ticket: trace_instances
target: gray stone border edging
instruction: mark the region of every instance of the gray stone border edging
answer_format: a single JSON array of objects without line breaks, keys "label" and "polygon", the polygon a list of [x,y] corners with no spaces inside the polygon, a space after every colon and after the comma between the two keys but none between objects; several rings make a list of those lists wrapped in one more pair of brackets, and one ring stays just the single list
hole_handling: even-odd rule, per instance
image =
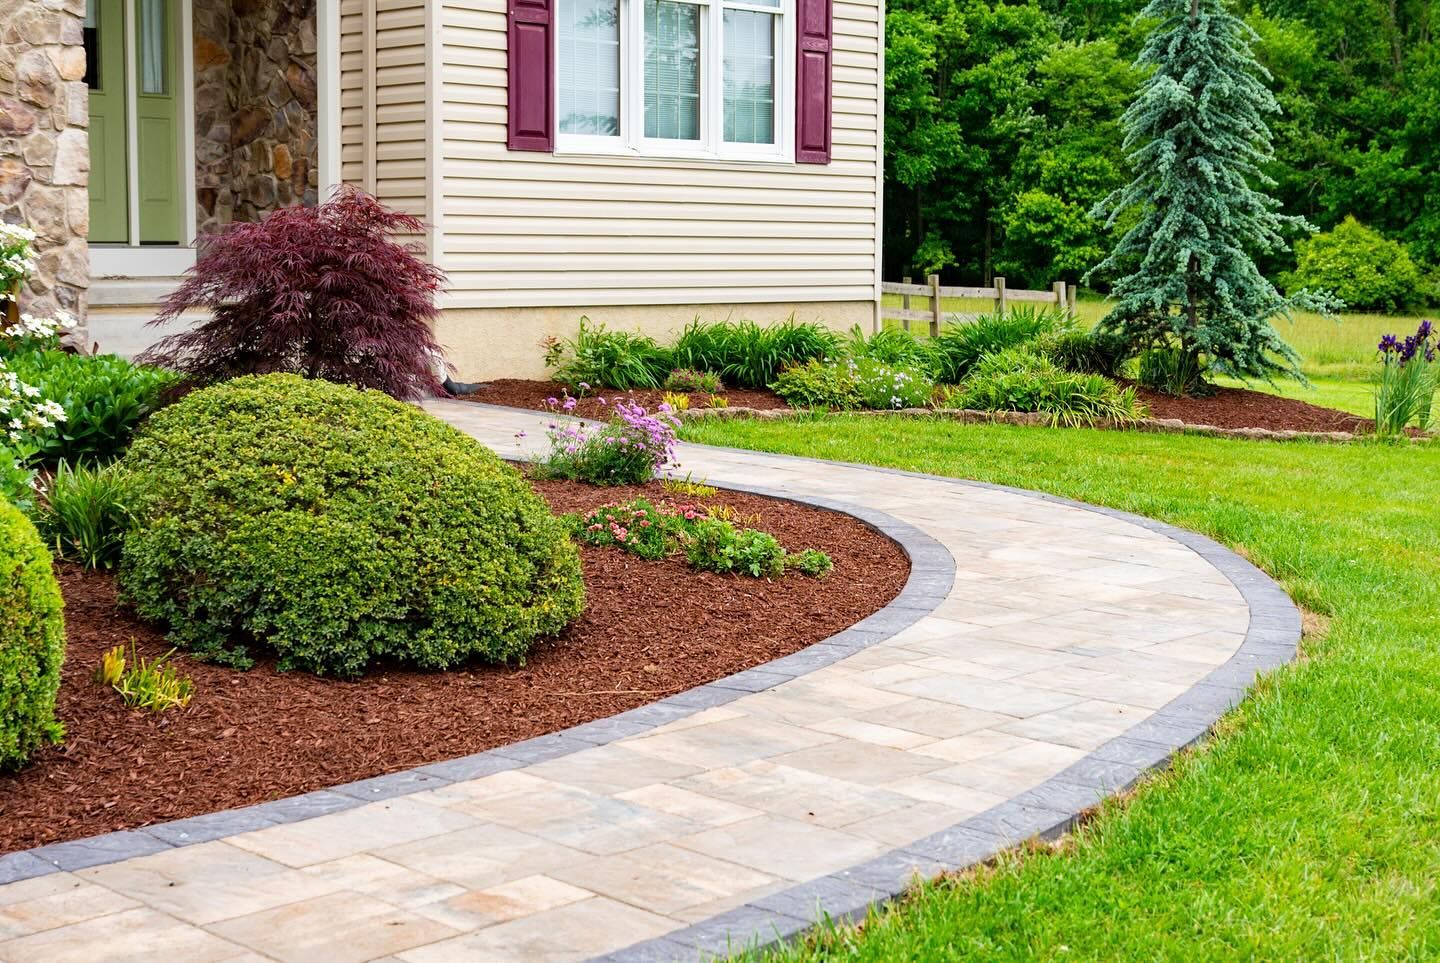
[{"label": "gray stone border edging", "polygon": [[900,897],[920,875],[927,878],[977,865],[1029,839],[1057,839],[1105,799],[1132,787],[1150,773],[1166,768],[1178,753],[1202,740],[1223,715],[1241,701],[1259,676],[1296,658],[1302,629],[1299,611],[1280,585],[1256,566],[1209,537],[1139,515],[1028,489],[891,468],[720,446],[702,446],[745,455],[762,454],[880,472],[1009,493],[1085,510],[1134,524],[1186,546],[1219,570],[1238,590],[1251,613],[1245,637],[1235,654],[1194,686],[1122,734],[1039,785],[969,819],[859,865],[806,882],[702,922],[611,954],[593,958],[591,963],[642,963],[702,959],[789,941],[822,921],[852,921],[863,917],[871,907]]},{"label": "gray stone border edging", "polygon": [[878,611],[838,633],[794,653],[625,712],[491,750],[272,801],[0,855],[0,885],[57,872],[78,870],[219,839],[271,826],[295,822],[536,763],[643,733],[710,707],[726,704],[747,694],[768,689],[838,661],[891,637],[928,614],[944,601],[954,580],[955,564],[949,552],[934,538],[886,513],[818,496],[804,496],[741,484],[725,484],[726,488],[850,514],[898,543],[911,561],[911,573],[899,595]]}]

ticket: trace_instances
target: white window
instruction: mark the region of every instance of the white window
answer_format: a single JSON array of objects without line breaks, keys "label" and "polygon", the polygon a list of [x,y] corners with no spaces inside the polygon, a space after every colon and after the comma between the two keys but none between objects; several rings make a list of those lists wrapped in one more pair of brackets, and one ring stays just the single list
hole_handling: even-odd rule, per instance
[{"label": "white window", "polygon": [[790,133],[794,118],[793,20],[794,0],[557,0],[557,149],[561,152],[627,153],[647,156],[776,161],[793,157]]}]

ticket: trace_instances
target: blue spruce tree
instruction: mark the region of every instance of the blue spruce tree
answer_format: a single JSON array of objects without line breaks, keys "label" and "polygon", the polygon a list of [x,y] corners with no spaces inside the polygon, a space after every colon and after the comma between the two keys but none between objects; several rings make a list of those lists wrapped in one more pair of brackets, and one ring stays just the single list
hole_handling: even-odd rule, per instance
[{"label": "blue spruce tree", "polygon": [[1303,293],[1287,299],[1258,271],[1251,254],[1285,249],[1286,230],[1314,230],[1303,218],[1279,214],[1277,201],[1260,189],[1274,185],[1260,168],[1274,154],[1266,116],[1280,110],[1265,81],[1269,76],[1250,51],[1256,35],[1245,23],[1227,11],[1224,0],[1151,0],[1140,16],[1157,22],[1136,62],[1150,74],[1123,117],[1126,148],[1135,178],[1096,206],[1092,216],[1107,217],[1110,225],[1127,212],[1138,208],[1138,221],[1125,233],[1110,256],[1089,273],[1131,271],[1114,285],[1115,308],[1101,321],[1101,329],[1123,335],[1142,356],[1142,378],[1178,395],[1202,387],[1207,372],[1225,373],[1244,378],[1299,375],[1299,357],[1270,323],[1299,307],[1324,308],[1322,300]]}]

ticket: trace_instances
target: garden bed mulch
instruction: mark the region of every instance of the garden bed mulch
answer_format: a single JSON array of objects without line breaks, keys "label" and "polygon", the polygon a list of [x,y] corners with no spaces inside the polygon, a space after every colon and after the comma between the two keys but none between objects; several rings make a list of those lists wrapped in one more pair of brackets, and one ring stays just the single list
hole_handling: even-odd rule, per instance
[{"label": "garden bed mulch", "polygon": [[1137,396],[1149,407],[1151,417],[1159,419],[1176,419],[1191,425],[1205,425],[1229,429],[1251,428],[1281,431],[1372,433],[1374,422],[1346,412],[1314,405],[1304,401],[1247,389],[1222,387],[1205,396],[1178,398],[1136,386]]},{"label": "garden bed mulch", "polygon": [[[1176,398],[1135,385],[1138,397],[1149,407],[1151,418],[1183,422],[1186,426],[1207,426],[1229,430],[1250,429],[1278,432],[1340,432],[1363,435],[1373,432],[1373,421],[1343,411],[1322,407],[1300,400],[1247,389],[1222,387],[1207,396]],[[535,410],[548,410],[547,399],[563,397],[558,383],[540,380],[502,379],[487,383],[483,389],[461,399]],[[764,411],[774,416],[793,410],[775,394],[767,390],[728,389],[722,393],[728,402],[728,410],[740,415],[747,411]],[[599,395],[611,403],[615,397],[628,398],[651,409],[660,402],[662,392],[640,390],[624,392],[602,390]],[[605,419],[610,411],[593,396],[579,400],[575,414],[584,417]],[[702,411],[711,407],[706,394],[691,393],[690,411]]]},{"label": "garden bed mulch", "polygon": [[[539,644],[524,667],[476,667],[443,673],[377,669],[357,683],[322,679],[300,672],[280,673],[267,663],[243,672],[175,657],[182,672],[195,680],[196,693],[189,708],[158,714],[124,708],[116,694],[91,680],[103,650],[135,640],[142,655],[157,656],[170,649],[159,632],[116,605],[114,577],[63,563],[58,569],[66,602],[68,647],[58,711],[68,730],[64,745],[46,748],[17,774],[0,774],[0,853],[275,799],[492,748],[611,715],[779,657],[821,640],[881,608],[901,591],[910,567],[900,546],[850,516],[747,494],[723,492],[702,502],[727,506],[795,551],[814,546],[832,554],[835,571],[822,581],[791,573],[776,582],[692,571],[681,559],[647,562],[612,548],[581,547],[587,596],[586,613],[559,638]],[[654,501],[669,497],[658,484],[604,490],[574,483],[544,481],[536,486],[557,511],[580,510],[643,495]]]},{"label": "garden bed mulch", "polygon": [[[564,397],[562,386],[552,381],[516,379],[498,379],[487,383],[473,394],[462,396],[462,400],[543,411],[550,410],[547,399]],[[663,391],[643,390],[620,391],[601,389],[578,400],[574,414],[586,418],[607,419],[615,398],[626,399],[653,410],[662,400]],[[788,405],[771,391],[727,388],[718,394],[731,407],[761,410],[788,409]],[[691,408],[697,410],[712,407],[710,394],[696,392],[687,394]],[[601,405],[598,398],[604,398],[607,404]]]}]

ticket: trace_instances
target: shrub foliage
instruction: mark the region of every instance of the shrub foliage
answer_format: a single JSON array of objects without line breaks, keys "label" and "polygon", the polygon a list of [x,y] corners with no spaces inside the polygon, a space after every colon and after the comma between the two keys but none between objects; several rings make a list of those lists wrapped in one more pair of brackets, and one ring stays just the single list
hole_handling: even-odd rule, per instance
[{"label": "shrub foliage", "polygon": [[572,339],[551,339],[547,345],[545,364],[555,369],[554,380],[583,392],[600,388],[623,390],[660,388],[670,369],[670,352],[657,344],[651,337],[635,332],[611,331],[582,317],[576,337]]},{"label": "shrub foliage", "polygon": [[1122,388],[1106,377],[1062,371],[1031,346],[1021,346],[986,356],[976,367],[972,375],[951,399],[951,404],[959,407],[990,411],[1034,412],[1049,416],[1051,423],[1072,426],[1090,424],[1102,418],[1125,423],[1145,416],[1147,410],[1137,401],[1134,388]]},{"label": "shrub foliage", "polygon": [[0,769],[19,768],[42,743],[58,741],[63,735],[63,728],[54,716],[65,646],[61,596],[47,551],[31,524],[16,507],[0,499]]},{"label": "shrub foliage", "polygon": [[136,529],[125,540],[120,573],[122,591],[143,616],[167,624],[173,641],[204,655],[244,663],[251,645],[275,652],[282,667],[354,677],[379,658],[441,670],[474,658],[497,661],[521,660],[536,637],[556,633],[581,612],[583,596],[578,557],[562,526],[518,473],[472,439],[407,404],[383,396],[287,374],[241,378],[191,394],[153,418],[124,460],[135,477]]},{"label": "shrub foliage", "polygon": [[346,186],[324,205],[278,209],[259,223],[236,224],[205,242],[191,276],[175,291],[154,323],[161,326],[194,309],[206,311],[210,318],[191,329],[163,338],[143,359],[179,370],[203,384],[243,375],[285,372],[381,391],[400,399],[416,399],[439,391],[435,365],[440,350],[429,327],[437,312],[434,301],[444,275],[421,258],[422,245],[397,241],[395,234],[418,234],[424,226],[417,218],[388,209],[363,191]]},{"label": "shrub foliage", "polygon": [[163,369],[137,365],[115,355],[80,355],[53,350],[17,355],[11,365],[21,380],[39,389],[43,397],[62,406],[67,417],[49,429],[35,433],[36,458],[45,462],[107,460],[119,457],[144,419],[161,406],[166,390],[177,382],[177,374]]},{"label": "shrub foliage", "polygon": [[1391,312],[1413,307],[1424,301],[1425,283],[1422,270],[1414,261],[1404,245],[1387,239],[1349,216],[1333,230],[1296,242],[1297,268],[1285,278],[1288,291],[1310,288],[1330,291],[1352,309]]},{"label": "shrub foliage", "polygon": [[1062,314],[1023,306],[1004,313],[997,312],[981,316],[970,322],[946,325],[931,343],[932,369],[937,382],[947,384],[960,383],[983,356],[1031,341],[1042,335],[1055,331],[1063,321]]}]

